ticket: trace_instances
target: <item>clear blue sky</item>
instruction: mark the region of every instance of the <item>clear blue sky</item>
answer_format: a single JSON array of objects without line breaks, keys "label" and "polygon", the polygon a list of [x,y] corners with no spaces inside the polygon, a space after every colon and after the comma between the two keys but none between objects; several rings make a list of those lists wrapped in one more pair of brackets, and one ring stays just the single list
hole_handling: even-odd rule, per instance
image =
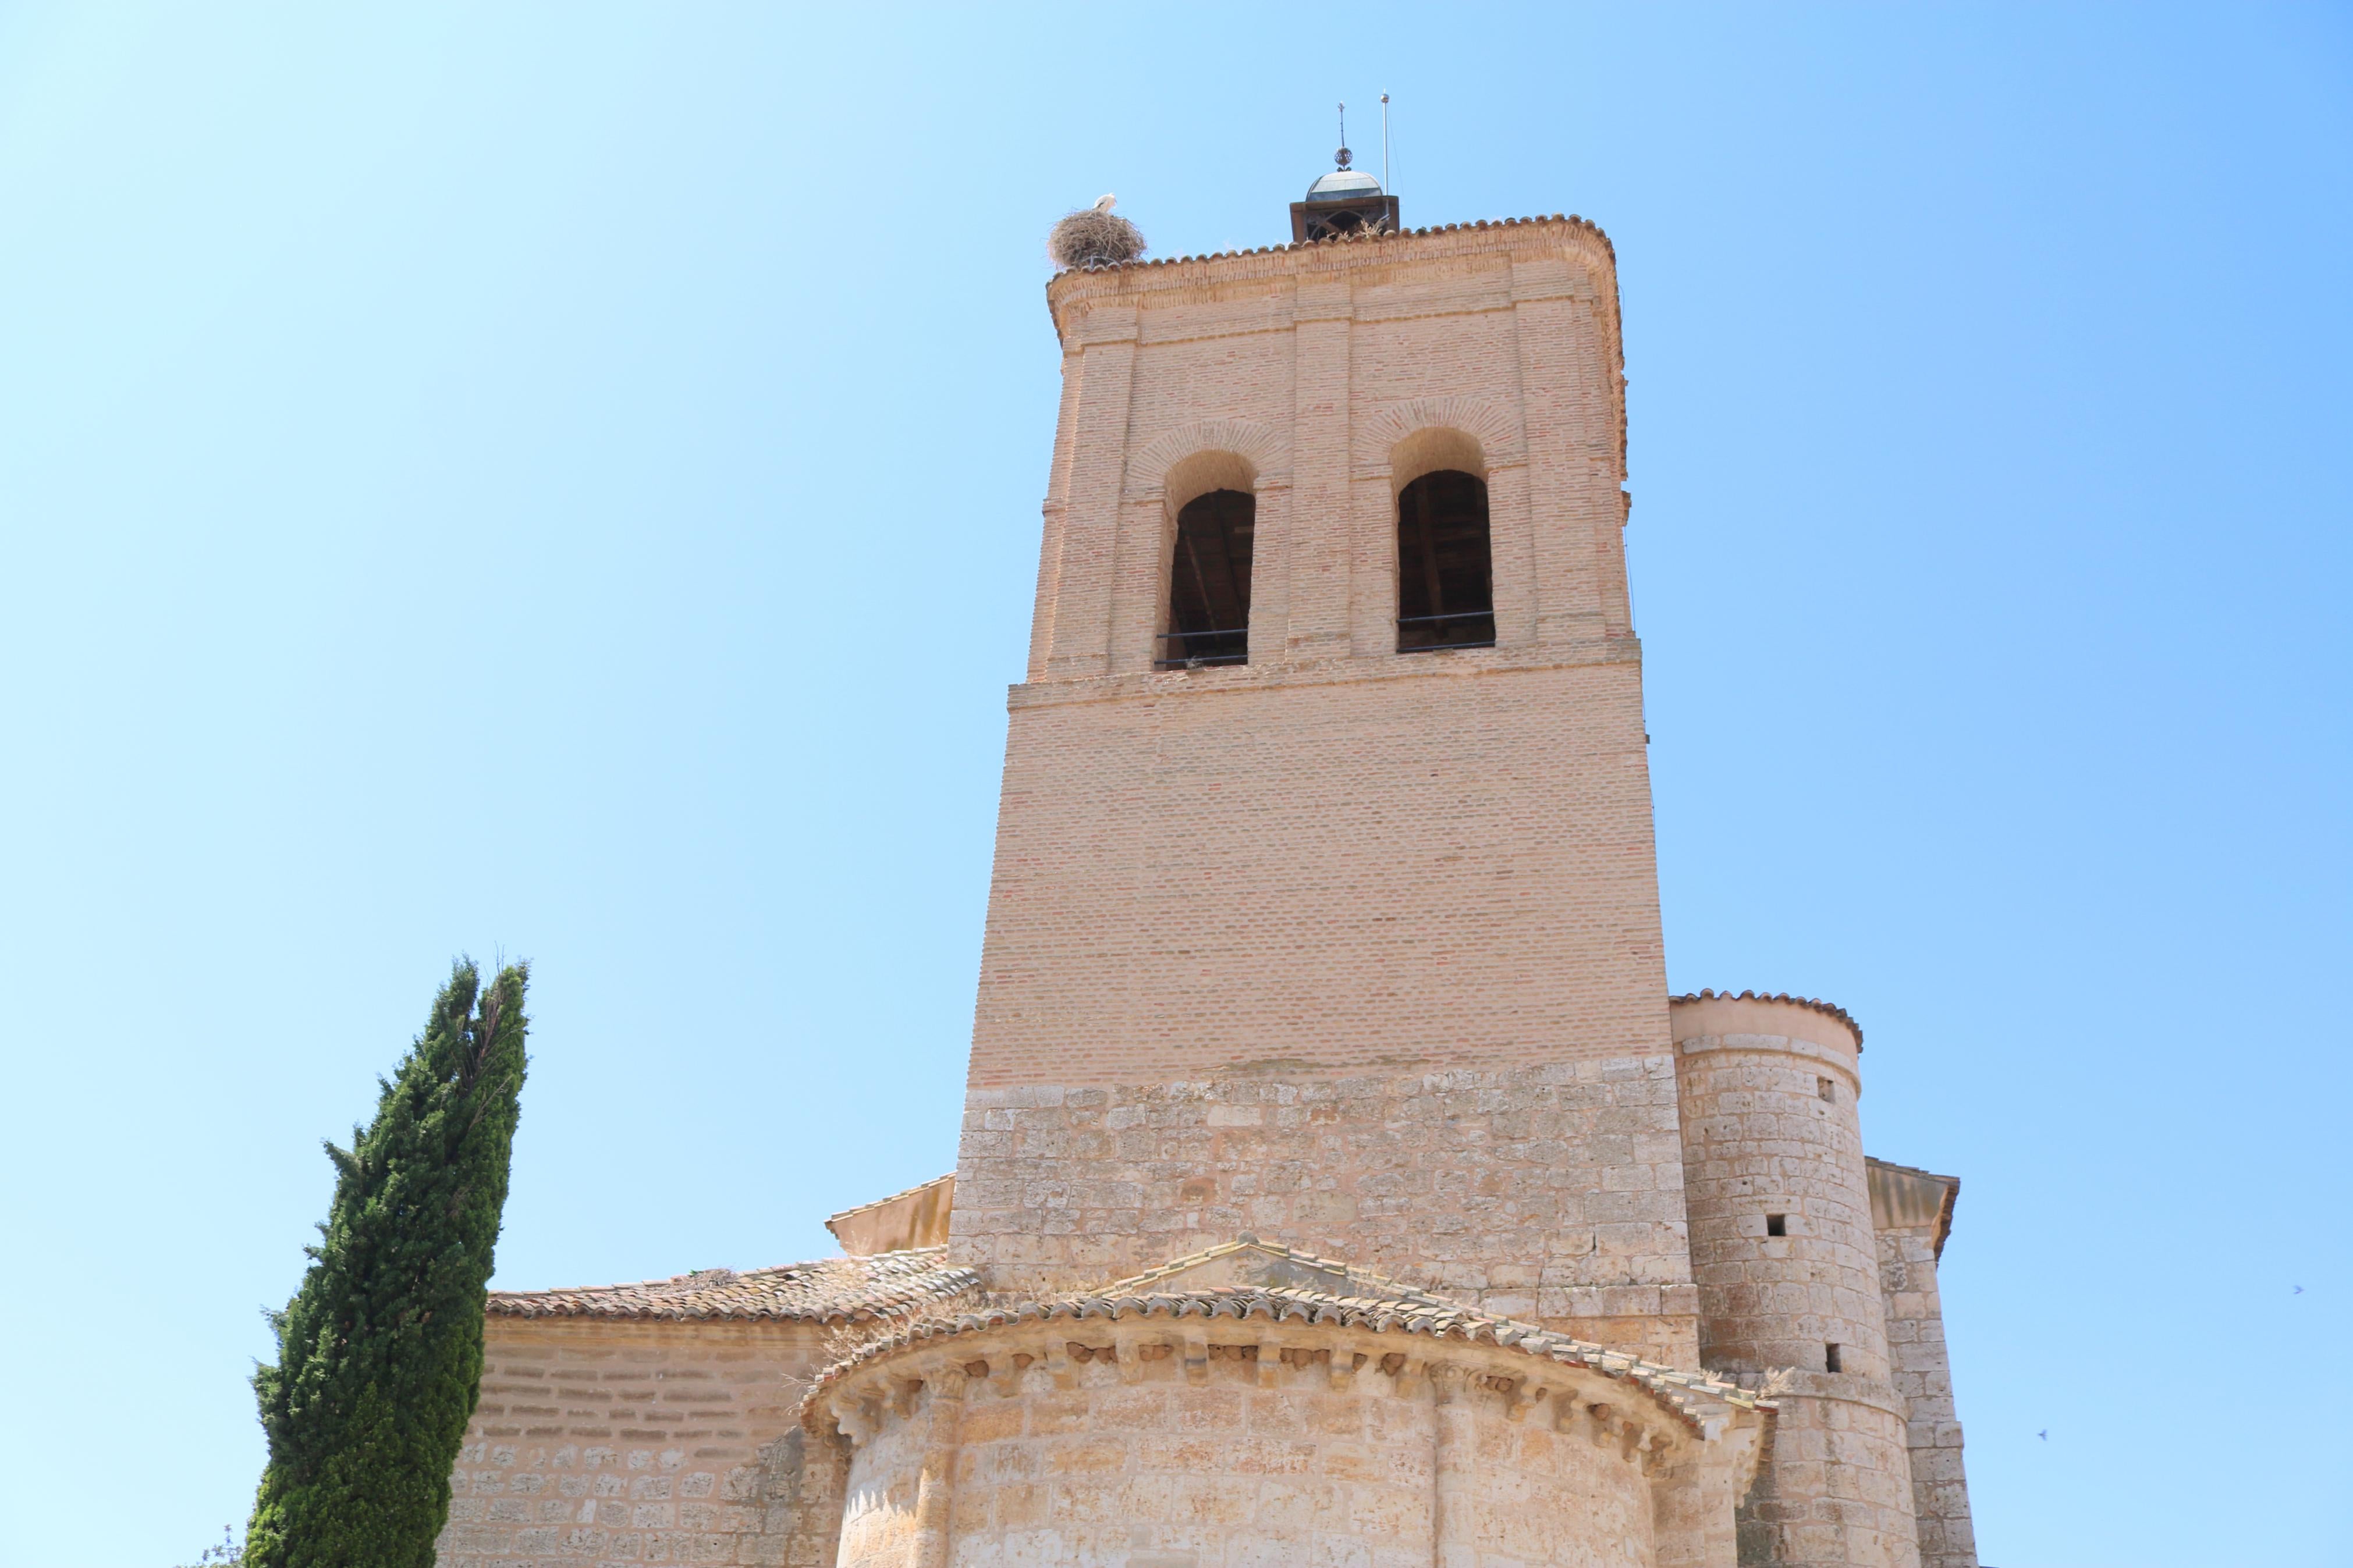
[{"label": "clear blue sky", "polygon": [[1377,93],[1396,95],[1398,184],[1409,223],[1574,210],[1604,225],[1620,257],[1631,394],[1632,576],[1644,639],[1672,981],[1827,995],[1864,1021],[1869,1147],[1966,1178],[1944,1279],[1981,1543],[1996,1565],[2345,1564],[2347,1222],[2348,284],[2353,16],[2345,6],[1046,7],[67,5],[0,4],[0,989],[4,987],[7,1558],[48,1568],[166,1568],[244,1516],[262,1451],[245,1381],[331,1186],[317,1144],[365,1113],[456,952],[533,961],[535,1047],[498,1282],[580,1284],[825,1254],[821,1216],[951,1166],[1009,682],[1020,673],[1057,381],[1040,240],[1058,212],[1114,190],[1161,255],[1271,242],[1333,146],[1335,100],[1371,150]]}]

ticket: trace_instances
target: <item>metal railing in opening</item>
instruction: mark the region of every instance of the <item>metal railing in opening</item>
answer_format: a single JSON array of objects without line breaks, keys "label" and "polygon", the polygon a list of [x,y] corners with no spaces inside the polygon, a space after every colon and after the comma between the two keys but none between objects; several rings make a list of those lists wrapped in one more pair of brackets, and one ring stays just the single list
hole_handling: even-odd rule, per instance
[{"label": "metal railing in opening", "polygon": [[1157,639],[1162,647],[1162,654],[1155,661],[1155,668],[1162,669],[1187,668],[1247,663],[1247,627],[1162,633]]},{"label": "metal railing in opening", "polygon": [[[1496,644],[1493,610],[1486,610],[1398,618],[1395,621],[1399,629],[1398,652],[1440,651],[1458,648],[1489,647]],[[1461,625],[1465,629],[1451,641],[1408,642],[1406,627],[1430,626],[1436,635],[1438,626]]]}]

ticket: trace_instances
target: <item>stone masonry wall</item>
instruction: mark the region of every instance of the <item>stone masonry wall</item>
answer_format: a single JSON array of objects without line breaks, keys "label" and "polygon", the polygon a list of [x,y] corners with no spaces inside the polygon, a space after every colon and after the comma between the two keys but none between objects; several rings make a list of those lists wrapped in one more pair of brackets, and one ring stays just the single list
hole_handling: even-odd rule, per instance
[{"label": "stone masonry wall", "polygon": [[[787,1505],[799,1480],[804,1439],[791,1422],[797,1393],[786,1380],[811,1371],[823,1334],[816,1326],[795,1322],[609,1321],[580,1318],[492,1318],[487,1323],[481,1396],[455,1473],[451,1515],[438,1547],[439,1568],[513,1568],[566,1563],[693,1563],[830,1568],[822,1539],[805,1530],[798,1545],[768,1517],[772,1494]],[[831,1513],[838,1499],[828,1496],[816,1513]]]},{"label": "stone masonry wall", "polygon": [[[1658,1561],[1662,1515],[1678,1533],[1672,1562],[1698,1565],[1712,1537],[1660,1503],[1659,1487],[1688,1486],[1728,1513],[1730,1500],[1660,1464],[1627,1420],[1622,1390],[1546,1400],[1524,1364],[1493,1376],[1485,1364],[1426,1363],[1377,1335],[1307,1335],[1288,1327],[1224,1321],[1187,1326],[1191,1345],[1117,1344],[1105,1324],[1064,1327],[1085,1342],[1012,1364],[1001,1351],[964,1350],[972,1376],[951,1366],[891,1381],[892,1398],[865,1404],[849,1477],[839,1558],[843,1568],[1249,1568],[1295,1563],[1327,1568],[1645,1568]],[[1729,1568],[1729,1531],[1714,1563]]]},{"label": "stone masonry wall", "polygon": [[1973,1527],[1964,1466],[1963,1431],[1957,1412],[1938,1292],[1936,1225],[1883,1226],[1877,1234],[1894,1387],[1905,1402],[1915,1510],[1923,1568],[1978,1568]]},{"label": "stone masonry wall", "polygon": [[[1857,1118],[1852,1047],[1842,1055],[1805,1040],[1756,1033],[1680,1038],[1682,1121],[1694,1276],[1700,1286],[1703,1353],[1713,1369],[1752,1372],[1788,1366],[1827,1372],[1828,1346],[1837,1344],[1844,1373],[1888,1382],[1884,1313]],[[1770,1234],[1777,1215],[1785,1234]]]},{"label": "stone masonry wall", "polygon": [[1046,1290],[1101,1283],[1248,1233],[1425,1285],[1480,1307],[1683,1367],[1697,1365],[1696,1297],[1687,1271],[1672,1059],[1661,1057],[1504,1069],[1303,1079],[1267,1075],[1142,1086],[972,1089],[967,1101],[950,1255],[986,1259],[1001,1288]]},{"label": "stone masonry wall", "polygon": [[1738,1510],[1739,1563],[1779,1568],[1918,1568],[1920,1562],[1914,1522],[1904,1408],[1888,1385],[1848,1375],[1798,1372],[1774,1398],[1777,1412],[1759,1474]]}]

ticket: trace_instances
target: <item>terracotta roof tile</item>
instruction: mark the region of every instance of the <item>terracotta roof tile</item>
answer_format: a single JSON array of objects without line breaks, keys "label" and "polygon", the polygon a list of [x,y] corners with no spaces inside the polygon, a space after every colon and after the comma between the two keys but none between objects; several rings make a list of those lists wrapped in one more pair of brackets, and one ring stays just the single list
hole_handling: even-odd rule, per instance
[{"label": "terracotta roof tile", "polygon": [[492,1291],[487,1310],[496,1316],[652,1319],[855,1321],[887,1319],[940,1306],[979,1287],[977,1273],[946,1264],[944,1247],[863,1257],[825,1259],[741,1272],[719,1268],[640,1283],[531,1291]]},{"label": "terracotta roof tile", "polygon": [[1096,273],[1150,269],[1245,256],[1276,254],[1351,245],[1372,245],[1454,232],[1554,225],[1563,225],[1588,231],[1608,247],[1609,242],[1598,225],[1578,216],[1557,214],[1444,224],[1378,233],[1335,234],[1315,240],[1158,258],[1139,258],[1124,261],[1093,262],[1057,271],[1058,278],[1068,272]]},{"label": "terracotta roof tile", "polygon": [[1746,989],[1738,993],[1704,989],[1698,992],[1670,996],[1671,1004],[1718,999],[1782,1003],[1799,1006],[1833,1018],[1853,1032],[1859,1052],[1862,1047],[1862,1031],[1858,1022],[1841,1007],[1825,1001],[1783,993],[1766,994]]},{"label": "terracotta roof tile", "polygon": [[[1497,1345],[1567,1365],[1585,1367],[1643,1387],[1696,1426],[1701,1419],[1695,1403],[1720,1402],[1738,1406],[1773,1409],[1772,1400],[1703,1372],[1668,1367],[1513,1320],[1493,1317],[1409,1287],[1398,1294],[1338,1295],[1290,1286],[1220,1286],[1158,1292],[1148,1286],[1155,1277],[1228,1248],[1219,1248],[1095,1291],[993,1304],[966,1312],[919,1315],[827,1368],[811,1382],[806,1408],[815,1408],[815,1394],[867,1363],[915,1345],[1034,1321],[1151,1317],[1261,1318]],[[1370,1277],[1353,1275],[1353,1280],[1373,1286]]]}]

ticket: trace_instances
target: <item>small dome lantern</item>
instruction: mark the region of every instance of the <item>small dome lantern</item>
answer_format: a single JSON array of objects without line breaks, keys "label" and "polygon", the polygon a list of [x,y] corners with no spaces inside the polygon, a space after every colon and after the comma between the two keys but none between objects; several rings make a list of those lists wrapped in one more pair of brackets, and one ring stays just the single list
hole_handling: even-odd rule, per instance
[{"label": "small dome lantern", "polygon": [[1383,192],[1380,183],[1368,174],[1352,169],[1352,152],[1344,144],[1335,152],[1335,170],[1314,180],[1303,201],[1291,204],[1293,242],[1303,243],[1354,234],[1396,232],[1399,226],[1399,205],[1397,197]]}]

